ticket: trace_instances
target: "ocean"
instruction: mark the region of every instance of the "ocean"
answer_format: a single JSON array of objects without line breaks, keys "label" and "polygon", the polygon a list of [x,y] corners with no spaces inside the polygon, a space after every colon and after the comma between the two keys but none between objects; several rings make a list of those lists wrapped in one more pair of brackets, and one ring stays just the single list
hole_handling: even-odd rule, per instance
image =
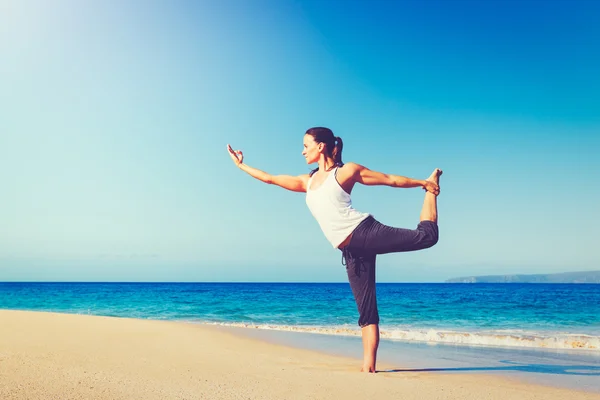
[{"label": "ocean", "polygon": [[[447,344],[458,346],[479,346],[495,348],[522,348],[546,350],[567,349],[600,356],[600,285],[586,284],[466,284],[424,283],[378,283],[377,288],[381,334],[382,338],[406,343]],[[358,314],[348,283],[60,283],[2,282],[0,286],[0,309],[28,310],[190,322],[277,331],[305,332],[336,336],[360,336],[360,330],[357,325]]]}]

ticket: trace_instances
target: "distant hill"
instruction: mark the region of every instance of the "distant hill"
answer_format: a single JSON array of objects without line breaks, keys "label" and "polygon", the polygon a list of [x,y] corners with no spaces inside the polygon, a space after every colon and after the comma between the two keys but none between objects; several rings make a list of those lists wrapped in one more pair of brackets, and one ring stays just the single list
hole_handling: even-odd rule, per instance
[{"label": "distant hill", "polygon": [[538,274],[526,275],[522,274],[516,275],[501,275],[475,276],[463,277],[446,280],[449,283],[593,283],[600,284],[600,271],[583,271],[581,272],[572,272],[549,274]]}]

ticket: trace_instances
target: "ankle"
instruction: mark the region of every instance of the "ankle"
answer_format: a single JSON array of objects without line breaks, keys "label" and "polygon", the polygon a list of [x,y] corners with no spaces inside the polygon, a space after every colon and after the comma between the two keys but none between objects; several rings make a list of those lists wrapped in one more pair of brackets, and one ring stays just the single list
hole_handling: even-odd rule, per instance
[{"label": "ankle", "polygon": [[368,366],[364,365],[361,369],[361,372],[368,373],[376,373],[376,370],[375,366]]}]

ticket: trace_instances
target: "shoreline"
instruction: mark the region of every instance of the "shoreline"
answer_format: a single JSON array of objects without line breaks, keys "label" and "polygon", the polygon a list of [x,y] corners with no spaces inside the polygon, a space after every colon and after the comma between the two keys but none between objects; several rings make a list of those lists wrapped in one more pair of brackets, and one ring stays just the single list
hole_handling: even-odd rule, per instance
[{"label": "shoreline", "polygon": [[[382,370],[381,365],[391,365],[392,370],[426,371],[430,373],[473,374],[485,374],[515,379],[527,383],[577,390],[600,394],[600,358],[595,354],[574,350],[556,349],[552,350],[535,348],[520,348],[455,345],[444,343],[419,343],[390,339],[381,339],[378,357],[378,370]],[[233,328],[226,326],[227,331],[233,329],[237,333],[272,343],[276,343],[356,359],[357,365],[362,361],[362,345],[360,336],[335,336],[312,333],[240,328]]]},{"label": "shoreline", "polygon": [[[184,321],[298,331],[316,331],[327,334],[357,336],[356,305],[346,284],[304,283],[111,283],[29,283],[17,284],[0,282],[0,292],[7,296],[0,296],[0,308],[101,315],[163,320]],[[600,287],[562,289],[557,292],[554,288],[534,289],[532,285],[520,285],[515,289],[491,289],[487,286],[443,285],[444,291],[439,285],[421,284],[381,284],[380,296],[381,337],[415,343],[446,343],[450,345],[517,348],[566,349],[582,352],[595,352],[600,356],[600,318]],[[339,301],[334,312],[322,306],[328,301]],[[213,301],[215,296],[227,300],[227,304]],[[542,304],[543,310],[536,310],[536,301]],[[466,299],[471,299],[472,304],[462,306]]]},{"label": "shoreline", "polygon": [[[28,311],[0,310],[0,383],[0,397],[4,399],[70,398],[109,399],[252,398],[269,399],[336,398],[361,399],[365,397],[431,399],[439,398],[454,399],[476,398],[481,399],[600,399],[599,394],[578,390],[551,387],[524,382],[519,379],[488,374],[451,373],[422,371],[383,361],[378,364],[379,374],[360,374],[360,359],[286,345],[237,333],[233,329],[192,323]],[[382,372],[391,368],[398,372]]]},{"label": "shoreline", "polygon": [[[600,355],[600,337],[584,333],[546,332],[539,331],[535,332],[515,332],[506,330],[502,332],[496,332],[488,330],[468,331],[434,328],[427,328],[409,330],[403,329],[396,329],[390,326],[381,328],[380,335],[381,340],[387,340],[400,341],[408,343],[436,345],[448,345],[470,347],[520,349],[529,349],[543,351],[572,351],[584,354],[595,354]],[[198,323],[215,326],[271,331],[290,332],[334,336],[361,337],[361,332],[356,327],[340,326],[328,327],[283,325],[273,324],[253,324],[242,322],[213,322],[199,321]]]}]

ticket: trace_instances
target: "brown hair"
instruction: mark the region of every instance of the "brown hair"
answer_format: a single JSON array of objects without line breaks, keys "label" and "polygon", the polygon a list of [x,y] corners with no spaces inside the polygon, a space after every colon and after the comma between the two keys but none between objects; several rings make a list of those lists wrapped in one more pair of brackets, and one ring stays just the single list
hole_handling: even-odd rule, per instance
[{"label": "brown hair", "polygon": [[[343,142],[341,138],[334,136],[333,132],[329,128],[321,127],[314,127],[307,130],[305,134],[311,135],[316,143],[324,143],[326,155],[333,157],[335,167],[339,167],[343,166],[342,157]],[[310,175],[314,174],[319,169],[318,167],[311,171]]]}]

